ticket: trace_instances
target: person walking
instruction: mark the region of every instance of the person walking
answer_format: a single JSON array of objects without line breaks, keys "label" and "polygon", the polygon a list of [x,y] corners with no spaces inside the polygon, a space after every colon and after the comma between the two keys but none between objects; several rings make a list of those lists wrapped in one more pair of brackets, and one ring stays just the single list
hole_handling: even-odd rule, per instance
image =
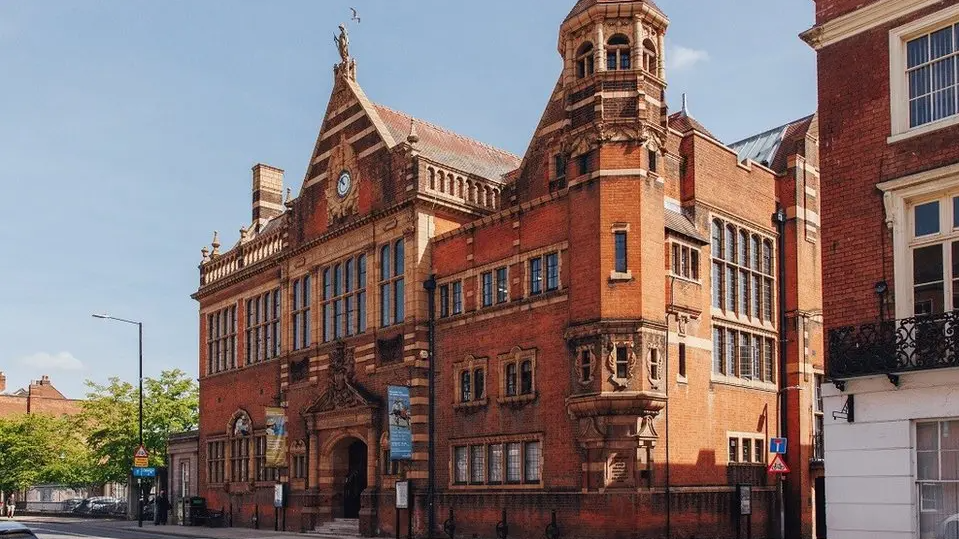
[{"label": "person walking", "polygon": [[10,519],[14,518],[15,512],[15,495],[11,493],[7,498],[6,501],[7,518]]},{"label": "person walking", "polygon": [[155,499],[156,525],[166,525],[168,520],[168,512],[170,508],[170,503],[167,497],[165,490],[161,490],[159,495]]}]

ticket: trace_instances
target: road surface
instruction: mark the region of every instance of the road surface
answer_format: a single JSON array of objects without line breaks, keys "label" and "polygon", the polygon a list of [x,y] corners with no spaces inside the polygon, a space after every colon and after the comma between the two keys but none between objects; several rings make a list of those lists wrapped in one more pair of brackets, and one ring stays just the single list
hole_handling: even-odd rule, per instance
[{"label": "road surface", "polygon": [[88,522],[24,522],[41,539],[171,539],[170,536],[160,535],[144,532],[123,530],[99,521],[90,521]]}]

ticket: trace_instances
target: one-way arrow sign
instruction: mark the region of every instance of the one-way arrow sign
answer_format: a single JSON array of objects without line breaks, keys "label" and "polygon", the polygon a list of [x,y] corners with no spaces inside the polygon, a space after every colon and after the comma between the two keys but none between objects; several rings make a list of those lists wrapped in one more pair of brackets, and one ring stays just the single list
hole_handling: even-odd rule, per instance
[{"label": "one-way arrow sign", "polygon": [[787,474],[791,471],[783,459],[781,454],[775,454],[774,458],[767,468],[767,472],[773,474]]}]

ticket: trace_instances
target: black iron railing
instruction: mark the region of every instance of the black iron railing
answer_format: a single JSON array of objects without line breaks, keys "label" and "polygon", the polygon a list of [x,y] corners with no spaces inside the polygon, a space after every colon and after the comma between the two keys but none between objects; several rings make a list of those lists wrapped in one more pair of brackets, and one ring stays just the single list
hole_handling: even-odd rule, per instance
[{"label": "black iron railing", "polygon": [[894,374],[912,371],[952,367],[959,367],[959,310],[937,315],[924,315],[893,321],[838,328],[829,331],[829,375],[831,379],[838,380],[880,374]]},{"label": "black iron railing", "polygon": [[812,462],[824,462],[824,442],[823,433],[820,432],[813,435],[813,439],[812,454],[810,458]]}]

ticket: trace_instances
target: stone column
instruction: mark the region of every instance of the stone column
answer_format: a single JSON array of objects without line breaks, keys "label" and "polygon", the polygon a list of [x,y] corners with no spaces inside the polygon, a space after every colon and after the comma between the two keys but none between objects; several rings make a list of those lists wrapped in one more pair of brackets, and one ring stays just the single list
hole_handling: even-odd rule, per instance
[{"label": "stone column", "polygon": [[664,34],[660,32],[657,39],[657,76],[665,81],[665,47]]},{"label": "stone column", "polygon": [[634,32],[632,48],[633,62],[634,69],[643,70],[643,32],[642,19],[637,15],[634,20]]},{"label": "stone column", "polygon": [[604,35],[604,30],[602,22],[598,22],[596,25],[595,35],[596,43],[595,49],[596,53],[595,68],[596,72],[606,71],[606,45]]}]

